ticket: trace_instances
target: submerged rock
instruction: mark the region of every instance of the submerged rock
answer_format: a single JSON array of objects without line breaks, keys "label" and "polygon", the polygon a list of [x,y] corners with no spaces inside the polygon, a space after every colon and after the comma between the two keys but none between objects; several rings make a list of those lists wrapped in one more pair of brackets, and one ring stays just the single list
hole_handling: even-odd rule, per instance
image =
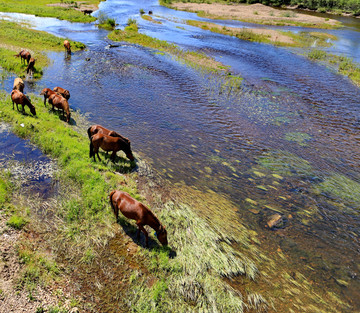
[{"label": "submerged rock", "polygon": [[284,224],[283,217],[278,213],[276,213],[272,215],[267,219],[267,226],[271,229],[275,227],[279,228],[284,226]]}]

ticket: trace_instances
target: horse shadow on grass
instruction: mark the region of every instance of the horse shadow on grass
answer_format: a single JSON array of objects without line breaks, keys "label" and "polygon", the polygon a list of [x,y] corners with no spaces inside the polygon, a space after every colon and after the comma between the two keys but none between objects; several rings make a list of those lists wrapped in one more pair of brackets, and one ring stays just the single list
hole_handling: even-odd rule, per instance
[{"label": "horse shadow on grass", "polygon": [[174,250],[168,246],[162,246],[157,239],[155,239],[151,236],[150,235],[150,234],[155,231],[149,227],[145,226],[147,231],[149,235],[148,240],[148,247],[146,247],[145,239],[145,235],[141,232],[140,233],[140,239],[139,241],[137,237],[138,227],[134,225],[127,220],[123,218],[119,217],[117,221],[117,222],[123,229],[126,234],[127,235],[131,238],[136,245],[141,246],[141,247],[150,251],[153,250],[167,251],[168,253],[169,258],[175,258],[177,254],[175,250]]},{"label": "horse shadow on grass", "polygon": [[[111,157],[112,152],[108,153],[108,154],[105,152],[101,150],[100,149],[99,154],[101,158],[101,162],[105,165],[109,165],[107,164],[111,163],[111,169],[117,172],[124,174],[128,174],[132,172],[137,169],[136,161],[131,161],[129,160],[125,157],[117,155],[115,157],[113,161]],[[95,158],[97,163],[99,161],[97,157],[97,155]],[[119,152],[116,154],[123,154],[123,152]]]}]

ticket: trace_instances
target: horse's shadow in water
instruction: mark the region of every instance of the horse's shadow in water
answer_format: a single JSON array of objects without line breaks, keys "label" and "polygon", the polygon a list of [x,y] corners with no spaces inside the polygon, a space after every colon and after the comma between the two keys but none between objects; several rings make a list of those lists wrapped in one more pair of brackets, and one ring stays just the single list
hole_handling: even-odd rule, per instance
[{"label": "horse's shadow in water", "polygon": [[154,231],[154,230],[147,226],[147,230],[149,234],[148,240],[148,247],[146,247],[145,242],[145,236],[141,231],[140,234],[140,240],[137,239],[137,235],[138,227],[132,224],[127,220],[121,217],[119,217],[117,221],[118,224],[122,227],[124,231],[133,241],[133,242],[147,250],[163,250],[168,251],[168,256],[172,259],[176,257],[176,251],[171,248],[168,246],[165,247],[160,244],[157,240],[152,238],[150,235],[150,233]]}]

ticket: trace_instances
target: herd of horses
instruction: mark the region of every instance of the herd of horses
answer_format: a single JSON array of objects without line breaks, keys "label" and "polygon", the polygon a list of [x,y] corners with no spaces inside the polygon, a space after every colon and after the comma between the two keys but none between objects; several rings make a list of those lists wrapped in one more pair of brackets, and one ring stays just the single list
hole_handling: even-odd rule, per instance
[{"label": "herd of horses", "polygon": [[[154,229],[157,237],[160,242],[164,246],[168,244],[166,228],[161,223],[155,214],[146,206],[132,197],[127,193],[119,190],[115,190],[110,193],[109,198],[111,207],[116,218],[118,220],[119,211],[127,218],[135,220],[137,227],[138,225],[137,239],[140,240],[140,232],[144,232],[146,247],[148,247],[148,233],[143,226],[147,225]],[[131,149],[131,143],[129,139],[121,135],[115,131],[110,130],[100,125],[91,125],[87,131],[90,142],[90,149],[89,158],[93,157],[96,163],[96,154],[100,162],[99,150],[100,148],[106,152],[112,152],[110,159],[115,162],[116,153],[121,150],[132,163],[135,159]],[[60,87],[56,87],[51,90],[50,88],[44,88],[39,95],[44,95],[44,105],[46,108],[46,101],[52,105],[52,110],[56,108],[62,111],[64,119],[66,113],[66,122],[69,123],[71,114],[68,101],[70,97],[70,91]],[[20,78],[15,78],[11,97],[14,110],[14,102],[19,112],[18,104],[22,105],[22,112],[25,113],[24,107],[28,106],[32,115],[36,116],[36,111],[29,98],[23,93],[24,89],[24,81]],[[28,51],[22,50],[17,56],[21,56],[21,62],[26,60],[29,64],[32,58]],[[69,41],[65,40],[64,43],[65,51],[65,55],[71,54],[71,47]]]}]

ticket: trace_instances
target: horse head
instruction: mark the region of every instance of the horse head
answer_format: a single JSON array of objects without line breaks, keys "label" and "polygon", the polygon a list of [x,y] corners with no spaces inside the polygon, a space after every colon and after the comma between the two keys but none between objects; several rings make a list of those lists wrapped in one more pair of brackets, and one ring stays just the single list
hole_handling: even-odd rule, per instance
[{"label": "horse head", "polygon": [[161,244],[164,246],[168,245],[167,234],[167,232],[165,226],[164,226],[160,224],[160,226],[157,232],[156,231],[156,235]]}]

